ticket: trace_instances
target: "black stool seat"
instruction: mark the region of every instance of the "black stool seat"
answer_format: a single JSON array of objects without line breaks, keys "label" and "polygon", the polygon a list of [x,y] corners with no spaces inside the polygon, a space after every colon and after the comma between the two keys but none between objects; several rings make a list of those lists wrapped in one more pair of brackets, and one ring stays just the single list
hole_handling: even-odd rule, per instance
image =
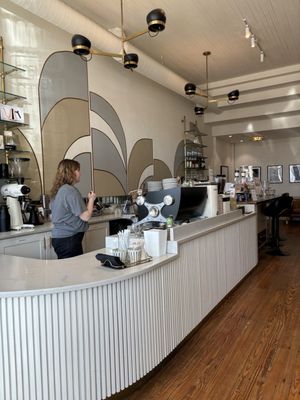
[{"label": "black stool seat", "polygon": [[271,217],[272,225],[272,234],[271,243],[272,249],[267,253],[269,254],[282,256],[289,254],[282,252],[279,246],[279,239],[280,241],[279,232],[279,218],[288,211],[291,210],[293,199],[294,198],[285,194],[278,198],[274,199],[265,207],[264,212],[265,216]]}]

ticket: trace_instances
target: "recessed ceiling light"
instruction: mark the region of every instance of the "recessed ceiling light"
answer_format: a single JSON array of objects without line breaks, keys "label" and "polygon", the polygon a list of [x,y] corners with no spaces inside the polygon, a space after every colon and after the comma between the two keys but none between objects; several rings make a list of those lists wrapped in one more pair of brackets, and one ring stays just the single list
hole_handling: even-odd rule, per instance
[{"label": "recessed ceiling light", "polygon": [[241,138],[240,142],[244,142],[243,138],[242,140]]},{"label": "recessed ceiling light", "polygon": [[250,140],[256,142],[261,141],[265,138],[261,135],[252,135],[254,136],[250,136],[249,139]]},{"label": "recessed ceiling light", "polygon": [[232,138],[232,135],[227,136],[230,138]]}]

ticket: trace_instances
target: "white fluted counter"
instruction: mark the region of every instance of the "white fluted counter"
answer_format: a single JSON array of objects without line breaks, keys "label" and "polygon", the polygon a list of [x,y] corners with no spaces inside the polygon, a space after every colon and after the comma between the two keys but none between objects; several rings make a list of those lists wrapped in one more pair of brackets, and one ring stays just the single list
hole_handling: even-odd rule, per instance
[{"label": "white fluted counter", "polygon": [[228,215],[212,218],[210,222],[198,221],[182,227],[184,233],[174,232],[178,247],[178,254],[168,254],[149,263],[123,270],[115,270],[100,266],[95,257],[96,251],[66,260],[36,260],[4,255],[0,257],[0,398],[7,400],[64,400],[68,399],[89,400],[103,399],[127,387],[142,377],[160,363],[257,263],[256,219],[255,214],[243,216],[239,210]]}]

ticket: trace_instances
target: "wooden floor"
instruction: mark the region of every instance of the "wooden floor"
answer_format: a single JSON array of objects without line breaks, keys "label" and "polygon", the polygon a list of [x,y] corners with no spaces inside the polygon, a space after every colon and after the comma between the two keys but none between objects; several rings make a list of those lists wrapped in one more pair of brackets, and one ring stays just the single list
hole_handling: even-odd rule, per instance
[{"label": "wooden floor", "polygon": [[283,249],[289,251],[290,255],[286,257],[276,257],[267,255],[262,252],[258,266],[214,311],[185,343],[145,381],[131,393],[127,391],[115,398],[130,400],[184,400],[188,399],[201,400],[242,400],[251,399],[274,400],[300,399],[300,222],[283,226],[282,233],[289,239],[283,243]]}]

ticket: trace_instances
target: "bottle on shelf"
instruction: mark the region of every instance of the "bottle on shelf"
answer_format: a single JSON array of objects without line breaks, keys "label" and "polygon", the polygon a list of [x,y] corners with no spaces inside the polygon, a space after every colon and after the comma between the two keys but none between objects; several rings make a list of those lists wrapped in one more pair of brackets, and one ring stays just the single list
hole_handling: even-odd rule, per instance
[{"label": "bottle on shelf", "polygon": [[16,150],[16,145],[14,137],[14,133],[11,131],[4,131],[4,146],[5,150]]},{"label": "bottle on shelf", "polygon": [[174,218],[173,215],[169,215],[166,220],[166,224],[167,228],[169,228],[173,227],[174,222]]},{"label": "bottle on shelf", "polygon": [[234,181],[236,184],[240,183],[240,173],[238,169],[236,169],[234,175]]}]

